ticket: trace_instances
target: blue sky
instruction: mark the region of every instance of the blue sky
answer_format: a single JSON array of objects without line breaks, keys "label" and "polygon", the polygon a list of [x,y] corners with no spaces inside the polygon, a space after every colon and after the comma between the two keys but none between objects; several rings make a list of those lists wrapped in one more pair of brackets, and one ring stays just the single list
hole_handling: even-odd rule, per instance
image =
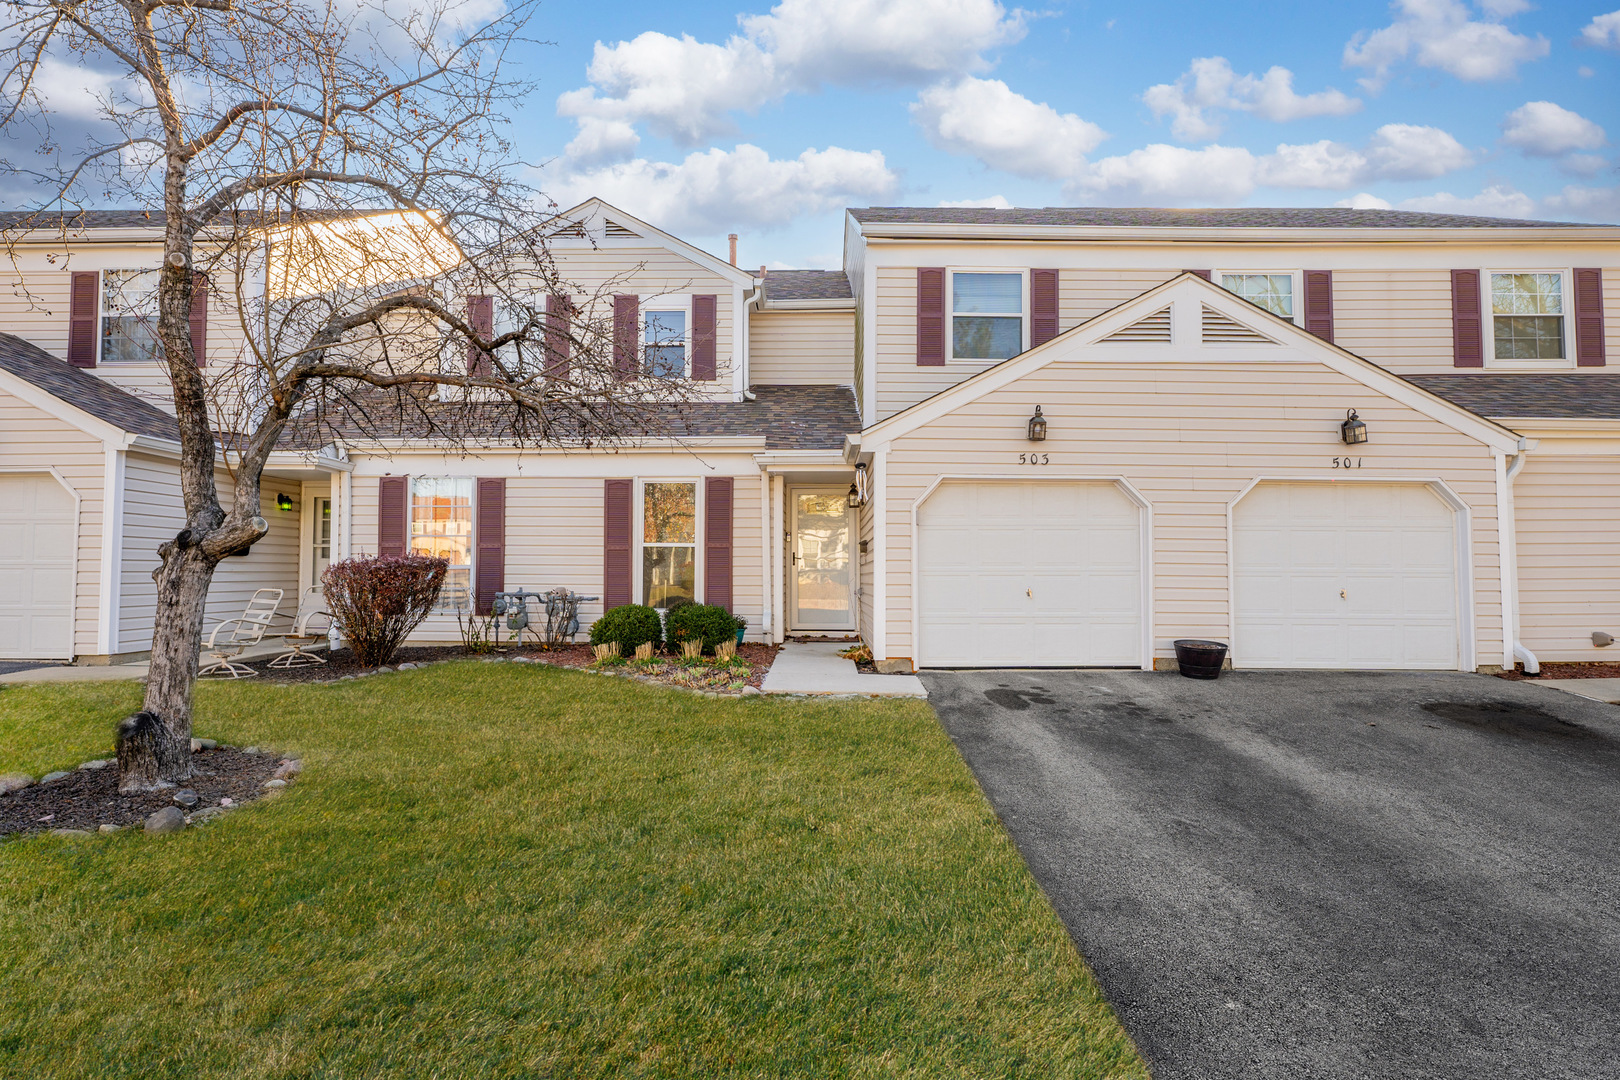
[{"label": "blue sky", "polygon": [[1616,77],[1620,70],[1620,2],[1531,4],[1528,0],[1409,0],[1320,4],[1075,2],[1024,10],[987,0],[785,0],[777,5],[613,3],[545,5],[531,30],[553,44],[527,47],[517,56],[523,74],[540,82],[516,124],[525,157],[546,163],[537,182],[561,204],[595,193],[716,252],[730,231],[741,233],[744,264],[832,266],[839,260],[841,206],[992,201],[999,205],[1330,205],[1343,202],[1512,216],[1620,222]]}]

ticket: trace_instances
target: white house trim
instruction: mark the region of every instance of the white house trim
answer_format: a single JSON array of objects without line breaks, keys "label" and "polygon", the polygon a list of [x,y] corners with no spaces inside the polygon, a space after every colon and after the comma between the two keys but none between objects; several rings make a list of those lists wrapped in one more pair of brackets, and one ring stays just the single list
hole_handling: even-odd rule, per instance
[{"label": "white house trim", "polygon": [[102,655],[111,655],[120,651],[119,633],[122,556],[124,528],[126,451],[112,444],[104,444],[103,491],[103,531],[100,562],[97,652]]}]

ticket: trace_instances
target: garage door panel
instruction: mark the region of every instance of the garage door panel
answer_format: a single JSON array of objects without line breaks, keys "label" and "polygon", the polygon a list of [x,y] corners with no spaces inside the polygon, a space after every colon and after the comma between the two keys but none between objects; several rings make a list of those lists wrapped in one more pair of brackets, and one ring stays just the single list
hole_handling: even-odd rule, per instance
[{"label": "garage door panel", "polygon": [[1135,664],[1140,662],[1141,544],[1139,508],[1110,483],[993,481],[943,483],[918,510],[917,614],[920,662],[933,666],[1065,666]]},{"label": "garage door panel", "polygon": [[1233,511],[1233,539],[1235,635],[1234,663],[1240,666],[1455,668],[1458,662],[1454,513],[1423,484],[1284,484],[1260,484]]},{"label": "garage door panel", "polygon": [[72,652],[73,569],[75,553],[75,510],[73,496],[49,474],[0,474],[0,659],[42,659],[69,658]]}]

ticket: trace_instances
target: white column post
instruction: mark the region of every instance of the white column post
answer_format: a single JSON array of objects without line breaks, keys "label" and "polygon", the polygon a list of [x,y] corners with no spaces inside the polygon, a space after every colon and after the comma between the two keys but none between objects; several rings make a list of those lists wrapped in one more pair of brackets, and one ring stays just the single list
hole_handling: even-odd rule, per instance
[{"label": "white column post", "polygon": [[872,620],[873,640],[869,643],[874,661],[887,660],[887,614],[888,602],[887,585],[888,525],[886,509],[887,498],[886,465],[887,448],[875,450],[871,463],[871,491],[870,504],[873,515],[873,577]]},{"label": "white column post", "polygon": [[102,500],[102,525],[97,642],[97,650],[103,657],[119,653],[119,632],[126,451],[105,443]]}]

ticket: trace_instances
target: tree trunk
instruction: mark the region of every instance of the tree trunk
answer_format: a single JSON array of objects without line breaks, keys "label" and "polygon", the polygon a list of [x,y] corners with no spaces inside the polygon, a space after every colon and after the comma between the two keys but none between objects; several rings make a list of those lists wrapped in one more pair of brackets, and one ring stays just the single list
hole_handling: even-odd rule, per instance
[{"label": "tree trunk", "polygon": [[191,720],[194,684],[198,670],[204,607],[216,561],[189,542],[185,532],[176,541],[164,545],[162,564],[154,575],[159,590],[148,680],[142,709],[157,718],[155,727],[130,746],[128,754],[120,753],[120,790],[127,793],[172,784],[179,784],[192,777]]}]

